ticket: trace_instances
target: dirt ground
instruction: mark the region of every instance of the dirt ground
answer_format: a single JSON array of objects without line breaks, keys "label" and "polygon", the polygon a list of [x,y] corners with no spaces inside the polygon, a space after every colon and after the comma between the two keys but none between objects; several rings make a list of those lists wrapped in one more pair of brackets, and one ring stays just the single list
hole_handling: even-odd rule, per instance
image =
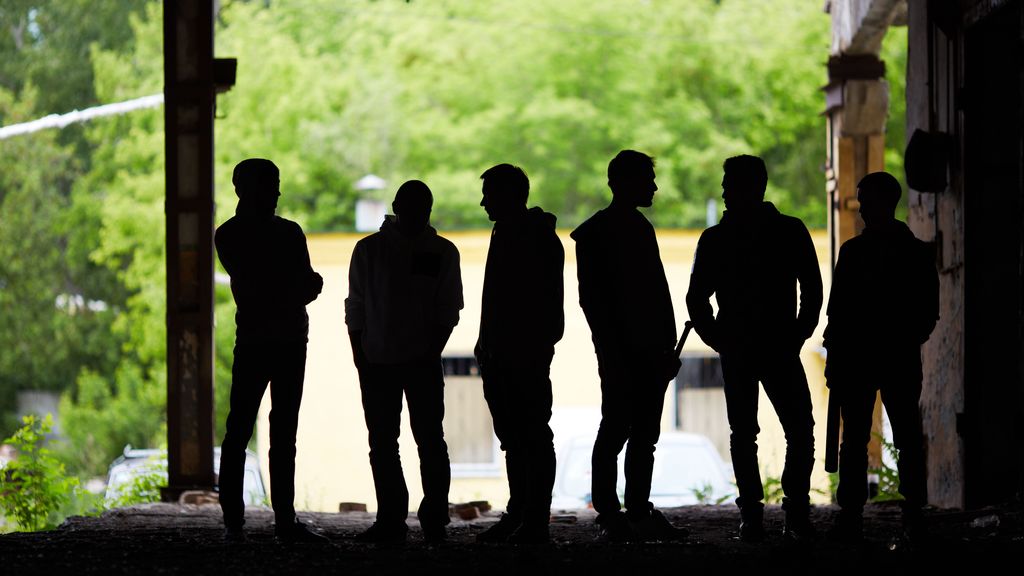
[{"label": "dirt ground", "polygon": [[[271,511],[252,507],[247,510],[248,543],[225,546],[218,506],[153,504],[110,511],[99,517],[74,517],[52,532],[0,534],[0,574],[273,574],[430,574],[448,572],[483,574],[599,574],[632,572],[639,575],[709,570],[730,575],[738,570],[774,573],[784,570],[788,573],[916,572],[921,568],[947,572],[965,565],[994,569],[1009,562],[1018,569],[1024,556],[1023,514],[1019,506],[968,511],[928,510],[927,519],[933,538],[913,546],[900,539],[899,508],[891,504],[869,506],[865,515],[866,541],[858,545],[838,545],[821,537],[807,545],[793,545],[782,539],[783,512],[776,506],[766,508],[766,525],[771,535],[765,543],[747,544],[735,538],[739,512],[732,506],[692,506],[664,510],[668,519],[692,531],[686,542],[634,544],[611,544],[597,541],[594,512],[556,513],[550,546],[477,545],[474,536],[499,518],[494,510],[472,521],[454,520],[449,529],[449,541],[440,545],[425,545],[415,519],[410,519],[410,537],[405,545],[366,545],[351,538],[372,523],[373,515],[358,511],[338,514],[300,512],[300,517],[330,537],[329,545],[281,545],[273,539]],[[824,532],[838,511],[833,507],[815,507],[812,517],[819,531]]]}]

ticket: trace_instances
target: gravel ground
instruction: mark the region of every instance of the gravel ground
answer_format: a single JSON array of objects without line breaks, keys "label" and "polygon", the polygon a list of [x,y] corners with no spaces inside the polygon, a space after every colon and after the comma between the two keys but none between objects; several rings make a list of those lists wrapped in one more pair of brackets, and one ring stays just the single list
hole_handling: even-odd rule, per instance
[{"label": "gravel ground", "polygon": [[[416,520],[411,518],[409,541],[403,545],[369,545],[355,542],[352,537],[373,523],[372,513],[300,513],[300,517],[330,538],[327,545],[282,545],[273,540],[272,514],[268,509],[247,509],[248,542],[228,547],[223,542],[219,507],[164,504],[150,504],[111,511],[98,517],[74,517],[52,532],[0,534],[0,574],[278,574],[434,574],[444,572],[480,574],[599,574],[633,572],[644,575],[698,570],[812,573],[949,571],[963,565],[994,568],[1010,562],[1018,568],[1024,556],[1023,515],[1019,505],[970,511],[929,510],[926,517],[933,537],[924,543],[911,545],[900,538],[899,508],[891,504],[869,505],[865,515],[866,542],[856,545],[834,544],[821,537],[808,544],[792,545],[781,538],[784,513],[776,506],[766,508],[767,542],[747,545],[735,537],[739,514],[734,506],[692,506],[663,510],[672,522],[690,529],[692,535],[685,542],[614,544],[597,541],[594,512],[556,513],[550,546],[477,545],[474,537],[499,518],[493,510],[472,521],[454,520],[449,528],[449,541],[440,545],[425,545]],[[827,506],[813,509],[813,520],[821,533],[828,528],[838,509]]]}]

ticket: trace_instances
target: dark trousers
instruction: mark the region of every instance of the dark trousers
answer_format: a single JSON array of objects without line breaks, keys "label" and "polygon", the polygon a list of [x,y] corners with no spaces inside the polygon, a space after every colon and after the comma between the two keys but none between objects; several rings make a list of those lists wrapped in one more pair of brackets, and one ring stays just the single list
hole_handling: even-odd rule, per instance
[{"label": "dark trousers", "polygon": [[484,394],[492,417],[495,433],[505,454],[510,496],[505,512],[518,521],[536,525],[549,523],[551,498],[555,475],[555,456],[552,432],[549,425],[552,405],[552,389],[549,375],[553,352],[552,348],[537,353],[485,359],[482,371]]},{"label": "dark trousers", "polygon": [[784,493],[783,506],[788,514],[805,515],[809,509],[810,478],[814,462],[814,449],[812,405],[804,369],[796,352],[765,352],[745,354],[723,354],[721,358],[730,431],[730,449],[739,495],[736,501],[745,517],[758,518],[763,507],[764,492],[759,469],[757,450],[759,381],[763,387],[778,416],[784,431],[786,442],[785,462],[781,482]]},{"label": "dark trousers", "polygon": [[650,370],[652,363],[639,361],[632,366],[628,374],[626,370],[612,368],[608,361],[599,357],[602,397],[602,416],[592,455],[592,503],[599,516],[617,513],[622,507],[617,494],[618,454],[626,447],[624,468],[625,484],[624,502],[627,516],[639,520],[650,514],[653,504],[649,501],[653,471],[655,446],[660,436],[661,418],[668,382]]},{"label": "dark trousers", "polygon": [[221,454],[219,477],[219,498],[226,527],[240,527],[244,522],[243,481],[246,446],[251,438],[262,398],[269,383],[271,395],[269,464],[272,500],[276,521],[279,526],[294,523],[294,478],[298,416],[303,389],[306,354],[306,341],[272,341],[252,339],[237,339],[235,344],[229,411]]},{"label": "dark trousers", "polygon": [[400,460],[399,442],[403,393],[408,404],[411,429],[418,449],[421,479],[424,496],[418,508],[418,518],[422,524],[444,525],[448,523],[448,495],[451,477],[449,456],[443,429],[444,407],[444,383],[442,367],[439,360],[397,364],[368,364],[359,369],[362,400],[370,450],[369,455],[378,507],[377,522],[384,524],[404,524],[409,512],[409,495]]},{"label": "dark trousers", "polygon": [[918,403],[921,391],[921,378],[913,375],[902,379],[889,377],[878,380],[874,386],[868,378],[848,383],[844,382],[839,386],[843,424],[843,440],[840,450],[839,483],[837,494],[837,502],[845,513],[861,514],[868,495],[867,478],[867,445],[870,439],[872,417],[877,390],[881,390],[881,397],[892,427],[894,444],[898,451],[899,492],[904,496],[904,513],[910,515],[918,514],[927,501],[926,466],[921,417]]}]

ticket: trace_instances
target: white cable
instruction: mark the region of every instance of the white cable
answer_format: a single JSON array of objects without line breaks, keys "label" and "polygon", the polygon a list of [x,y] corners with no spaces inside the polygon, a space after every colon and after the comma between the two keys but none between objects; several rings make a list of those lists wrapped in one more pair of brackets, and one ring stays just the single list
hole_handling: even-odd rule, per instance
[{"label": "white cable", "polygon": [[31,133],[51,128],[63,128],[72,123],[84,122],[94,118],[124,114],[135,110],[158,107],[164,104],[164,95],[160,93],[117,103],[107,104],[61,114],[52,114],[39,119],[27,122],[0,127],[0,140]]}]

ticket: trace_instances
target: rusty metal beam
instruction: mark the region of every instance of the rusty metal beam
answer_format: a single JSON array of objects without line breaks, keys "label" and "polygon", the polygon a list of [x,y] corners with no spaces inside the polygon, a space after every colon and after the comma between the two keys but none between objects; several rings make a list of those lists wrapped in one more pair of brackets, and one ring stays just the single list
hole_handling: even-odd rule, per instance
[{"label": "rusty metal beam", "polygon": [[165,94],[167,333],[167,427],[169,483],[162,491],[163,500],[176,500],[182,491],[192,489],[212,490],[214,484],[213,444],[214,440],[214,340],[213,336],[214,270],[213,128],[215,99],[213,53],[214,8],[212,0],[164,0],[164,72]]}]

